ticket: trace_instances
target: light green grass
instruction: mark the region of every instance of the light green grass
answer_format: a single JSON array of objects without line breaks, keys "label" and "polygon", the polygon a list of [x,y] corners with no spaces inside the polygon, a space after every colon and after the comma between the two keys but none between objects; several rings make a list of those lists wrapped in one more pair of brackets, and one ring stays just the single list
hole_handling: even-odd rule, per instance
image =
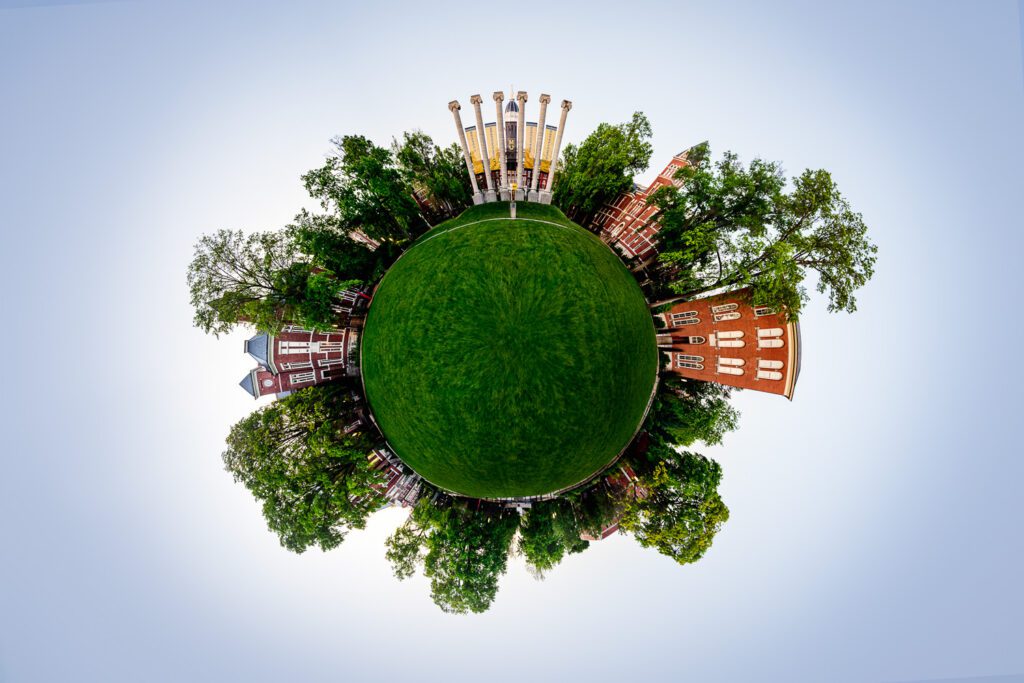
[{"label": "light green grass", "polygon": [[629,441],[643,417],[656,377],[657,353],[652,318],[636,281],[607,246],[551,207],[519,203],[519,220],[509,222],[507,203],[479,206],[427,233],[390,269],[375,293],[368,314],[361,347],[362,371],[368,400],[378,424],[399,457],[426,479],[451,491],[478,497],[513,497],[539,495],[574,485],[608,464]]}]

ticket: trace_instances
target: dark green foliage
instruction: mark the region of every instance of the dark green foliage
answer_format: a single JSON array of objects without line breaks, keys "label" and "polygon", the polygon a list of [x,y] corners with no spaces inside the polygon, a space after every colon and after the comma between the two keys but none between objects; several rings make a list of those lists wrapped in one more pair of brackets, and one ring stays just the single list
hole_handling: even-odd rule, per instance
[{"label": "dark green foliage", "polygon": [[314,265],[334,273],[339,279],[371,282],[382,274],[384,265],[380,261],[379,250],[375,251],[353,239],[335,216],[311,213],[304,210],[296,216],[294,223],[288,226],[287,230],[297,249],[307,256]]},{"label": "dark green foliage", "polygon": [[647,169],[652,151],[650,140],[652,133],[650,123],[643,113],[635,112],[629,122],[616,125],[603,123],[578,146],[570,144],[565,146],[555,179],[552,202],[564,211],[572,220],[586,225],[590,218],[606,203],[633,188],[633,176]]},{"label": "dark green foliage", "polygon": [[403,178],[409,185],[422,191],[429,206],[428,219],[434,224],[457,216],[471,205],[471,187],[460,147],[454,143],[446,148],[440,148],[421,130],[404,133],[401,141],[395,140],[392,146],[393,154]]},{"label": "dark green foliage", "polygon": [[227,449],[222,456],[227,470],[261,502],[268,527],[279,535],[283,547],[301,553],[312,545],[327,550],[340,544],[348,528],[363,528],[367,517],[377,505],[375,486],[383,483],[382,475],[370,468],[368,458],[370,447],[364,436],[342,434],[343,425],[353,422],[355,405],[350,386],[334,383],[306,388],[256,411],[233,426],[227,439]]},{"label": "dark green foliage", "polygon": [[375,240],[408,241],[427,228],[412,193],[412,188],[399,171],[389,150],[375,145],[365,137],[351,135],[334,139],[337,155],[328,158],[322,167],[309,171],[302,179],[309,194],[320,201],[323,208],[335,217],[344,231],[359,230]]},{"label": "dark green foliage", "polygon": [[627,499],[621,523],[622,528],[632,533],[642,546],[654,548],[681,564],[691,563],[701,558],[711,545],[714,537],[729,516],[729,511],[716,491],[721,479],[721,468],[716,462],[698,454],[686,452],[678,453],[667,445],[655,445],[649,455],[656,464],[640,480],[640,486],[646,491],[646,495]]},{"label": "dark green foliage", "polygon": [[195,254],[187,272],[192,304],[195,308],[195,324],[205,331],[217,334],[228,331],[241,322],[251,323],[260,331],[275,333],[287,324],[298,324],[311,329],[332,329],[337,317],[333,307],[339,293],[358,281],[340,281],[331,272],[314,268],[302,260],[295,243],[287,231],[257,233],[246,235],[240,231],[221,230],[213,234],[202,237],[195,247]]},{"label": "dark green foliage", "polygon": [[739,414],[728,402],[732,390],[728,387],[714,383],[686,379],[666,374],[661,380],[645,426],[652,439],[659,442],[688,446],[699,440],[709,445],[720,444],[725,433],[735,430],[738,424]]},{"label": "dark green foliage", "polygon": [[408,520],[387,541],[387,556],[393,567],[396,577],[403,579],[413,574],[420,565],[431,582],[431,594],[434,601],[443,611],[452,613],[485,612],[496,597],[499,577],[505,573],[511,544],[519,522],[518,514],[499,508],[457,501],[441,506],[424,499],[414,509]]},{"label": "dark green foliage", "polygon": [[589,546],[588,542],[580,538],[581,531],[571,501],[560,498],[554,500],[534,502],[529,510],[524,513],[521,521],[518,549],[538,577],[559,564],[566,554],[581,552]]},{"label": "dark green foliage", "polygon": [[752,287],[754,303],[786,311],[796,318],[808,298],[802,283],[812,270],[818,277],[817,290],[828,295],[830,311],[856,311],[854,292],[873,276],[877,248],[870,241],[861,215],[853,211],[826,170],[808,170],[793,180],[789,189],[779,164],[756,159],[745,168],[731,152],[713,164],[706,142],[688,152],[689,164],[676,174],[683,181],[682,188],[662,187],[648,200],[659,207],[660,280],[664,288],[685,298],[718,288]]}]

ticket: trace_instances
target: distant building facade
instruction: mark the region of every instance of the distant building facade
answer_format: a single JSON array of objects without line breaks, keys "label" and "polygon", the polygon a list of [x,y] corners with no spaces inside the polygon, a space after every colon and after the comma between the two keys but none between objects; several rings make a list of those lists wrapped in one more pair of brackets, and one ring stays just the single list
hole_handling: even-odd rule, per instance
[{"label": "distant building facade", "polygon": [[277,335],[258,334],[245,342],[245,351],[259,363],[239,384],[255,398],[271,394],[280,395],[311,386],[358,374],[358,367],[354,361],[354,352],[358,343],[359,334],[356,328],[347,328],[331,332],[316,332],[290,326]]},{"label": "distant building facade", "polygon": [[749,288],[675,304],[666,312],[655,316],[661,323],[657,338],[665,369],[686,378],[781,395],[792,399],[800,368],[800,334],[798,322],[771,308],[754,306],[751,302]]},{"label": "distant building facade", "polygon": [[674,177],[676,172],[687,164],[687,151],[674,156],[649,186],[645,188],[635,185],[633,190],[620,196],[600,209],[587,227],[597,233],[603,241],[617,250],[627,262],[632,262],[635,267],[645,265],[654,259],[658,253],[656,237],[660,227],[655,219],[657,208],[647,203],[648,198],[660,187],[669,186],[681,187],[682,181]]}]

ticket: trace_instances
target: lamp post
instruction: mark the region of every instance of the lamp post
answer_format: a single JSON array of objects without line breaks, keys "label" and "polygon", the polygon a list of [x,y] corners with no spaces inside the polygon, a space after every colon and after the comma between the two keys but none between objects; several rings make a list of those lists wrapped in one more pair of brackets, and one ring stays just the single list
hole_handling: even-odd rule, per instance
[{"label": "lamp post", "polygon": [[513,182],[511,185],[510,216],[514,220],[516,217],[516,198],[517,182]]}]

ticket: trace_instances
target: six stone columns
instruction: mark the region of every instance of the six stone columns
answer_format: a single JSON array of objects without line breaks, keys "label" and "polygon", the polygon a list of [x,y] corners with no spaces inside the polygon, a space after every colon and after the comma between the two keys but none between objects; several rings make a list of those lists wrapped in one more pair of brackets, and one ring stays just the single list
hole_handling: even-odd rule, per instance
[{"label": "six stone columns", "polygon": [[478,94],[471,96],[471,102],[474,107],[477,126],[477,133],[479,141],[479,148],[481,152],[482,164],[487,188],[485,196],[485,202],[496,202],[496,194],[494,189],[490,165],[490,157],[483,122],[481,108],[482,98]]},{"label": "six stone columns", "polygon": [[503,92],[499,91],[494,91],[493,96],[496,106],[496,124],[497,128],[496,143],[499,147],[498,153],[499,169],[499,181],[500,197],[502,201],[509,201],[510,197],[507,176],[505,128],[503,117],[503,107],[502,105],[504,97]]},{"label": "six stone columns", "polygon": [[519,108],[517,126],[517,164],[516,183],[517,187],[516,194],[516,199],[522,199],[526,196],[523,189],[524,167],[524,157],[525,153],[524,146],[526,121],[525,112],[525,104],[528,98],[526,91],[518,91],[516,98]]},{"label": "six stone columns", "polygon": [[[504,94],[497,90],[493,95],[495,103],[497,132],[495,142],[499,149],[495,150],[499,165],[498,190],[502,201],[528,198],[532,202],[551,204],[553,179],[557,168],[564,129],[568,112],[572,107],[572,101],[563,100],[561,104],[561,115],[554,142],[553,153],[544,187],[538,190],[546,129],[546,110],[551,98],[546,94],[540,95],[540,115],[532,152],[534,166],[528,193],[524,186],[525,136],[526,123],[525,106],[528,98],[526,91],[520,91],[515,95],[519,110],[517,118],[516,165],[515,178],[508,172],[507,145],[503,108]],[[490,154],[481,109],[482,98],[478,95],[473,95],[470,102],[474,105],[478,137],[487,189],[484,195],[478,184],[471,154],[460,115],[461,106],[457,100],[450,101],[448,106],[453,115],[473,192],[474,205],[496,201],[498,197],[490,167]],[[516,196],[512,196],[509,188],[513,181],[517,185]]]},{"label": "six stone columns", "polygon": [[544,204],[550,204],[552,196],[551,191],[553,181],[559,158],[561,142],[566,122],[567,113],[572,107],[572,102],[568,100],[563,100],[561,104],[561,112],[560,119],[555,139],[552,158],[550,164],[545,188],[540,192],[539,201]]},{"label": "six stone columns", "polygon": [[529,201],[534,202],[538,201],[538,194],[537,190],[541,169],[541,159],[543,151],[543,141],[545,134],[545,122],[547,105],[550,101],[550,96],[546,94],[542,94],[539,99],[540,105],[540,111],[537,130],[534,143],[533,154],[533,168],[529,194]]},{"label": "six stone columns", "polygon": [[453,115],[471,182],[473,193],[473,201],[475,205],[483,204],[484,199],[479,189],[477,182],[470,152],[468,147],[464,129],[462,123],[460,113],[461,106],[457,100],[450,101],[448,106]]}]

